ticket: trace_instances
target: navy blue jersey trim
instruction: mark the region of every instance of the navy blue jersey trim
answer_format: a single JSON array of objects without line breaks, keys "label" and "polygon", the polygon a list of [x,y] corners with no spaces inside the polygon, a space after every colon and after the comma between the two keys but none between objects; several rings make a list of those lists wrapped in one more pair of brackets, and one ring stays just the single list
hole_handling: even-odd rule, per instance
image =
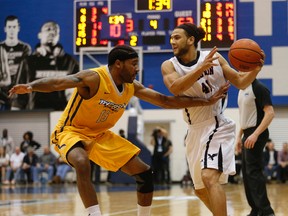
[{"label": "navy blue jersey trim", "polygon": [[185,108],[186,116],[187,114],[188,121],[191,126],[192,123],[190,117],[190,113],[189,113],[187,108]]},{"label": "navy blue jersey trim", "polygon": [[206,144],[206,148],[204,156],[204,168],[208,168],[207,167],[208,153],[209,147],[214,135],[217,131],[217,130],[219,127],[219,122],[217,118],[217,116],[215,116],[215,123],[216,121],[215,127],[212,133],[213,134],[210,134],[209,138]]}]

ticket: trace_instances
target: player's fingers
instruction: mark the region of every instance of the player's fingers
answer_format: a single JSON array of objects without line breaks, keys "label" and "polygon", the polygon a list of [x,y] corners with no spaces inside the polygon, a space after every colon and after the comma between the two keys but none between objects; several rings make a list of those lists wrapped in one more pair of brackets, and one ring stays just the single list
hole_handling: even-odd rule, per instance
[{"label": "player's fingers", "polygon": [[218,48],[214,47],[213,48],[209,53],[207,56],[207,57],[211,58],[210,57],[214,56],[217,51],[217,49]]},{"label": "player's fingers", "polygon": [[264,50],[261,49],[262,60],[263,59],[264,61],[266,56]]}]

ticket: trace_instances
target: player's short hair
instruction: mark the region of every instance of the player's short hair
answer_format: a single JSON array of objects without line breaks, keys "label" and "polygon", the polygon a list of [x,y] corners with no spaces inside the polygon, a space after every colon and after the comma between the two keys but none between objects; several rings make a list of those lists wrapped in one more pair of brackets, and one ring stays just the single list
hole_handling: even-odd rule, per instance
[{"label": "player's short hair", "polygon": [[183,29],[188,37],[189,37],[193,36],[195,39],[194,46],[197,47],[198,42],[205,37],[206,33],[204,29],[202,27],[198,27],[195,25],[191,23],[185,23],[183,24],[182,24],[176,27],[175,29]]},{"label": "player's short hair", "polygon": [[17,16],[13,15],[10,15],[6,17],[4,22],[4,26],[6,26],[7,22],[10,21],[17,20],[19,25],[19,21]]},{"label": "player's short hair", "polygon": [[121,61],[128,60],[126,59],[138,58],[138,55],[136,51],[131,47],[127,45],[118,45],[111,50],[108,55],[108,66],[113,65],[117,59]]}]

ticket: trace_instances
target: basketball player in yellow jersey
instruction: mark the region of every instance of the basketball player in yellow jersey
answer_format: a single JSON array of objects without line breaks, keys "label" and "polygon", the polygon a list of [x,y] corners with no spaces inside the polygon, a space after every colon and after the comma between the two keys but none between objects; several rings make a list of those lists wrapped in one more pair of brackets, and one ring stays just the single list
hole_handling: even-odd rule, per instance
[{"label": "basketball player in yellow jersey", "polygon": [[77,182],[78,190],[84,205],[90,216],[102,216],[98,203],[97,197],[90,179],[90,164],[89,159],[108,170],[113,171],[120,170],[135,178],[137,185],[138,216],[146,216],[150,215],[153,192],[154,189],[152,172],[149,166],[142,161],[138,156],[140,149],[125,139],[109,130],[118,120],[125,110],[130,98],[134,95],[139,98],[158,106],[165,108],[185,108],[183,107],[210,105],[223,98],[229,87],[229,83],[222,86],[222,88],[209,99],[201,99],[185,97],[167,96],[148,88],[146,88],[134,79],[139,71],[138,64],[138,56],[134,49],[125,45],[117,46],[111,50],[108,56],[108,65],[93,69],[81,71],[75,74],[64,77],[55,77],[39,79],[27,84],[20,84],[13,87],[10,91],[10,97],[14,94],[25,94],[33,91],[42,92],[60,91],[69,88],[75,88],[74,92],[69,101],[51,137],[52,142],[55,146],[56,150],[66,162],[75,168],[77,175]]}]

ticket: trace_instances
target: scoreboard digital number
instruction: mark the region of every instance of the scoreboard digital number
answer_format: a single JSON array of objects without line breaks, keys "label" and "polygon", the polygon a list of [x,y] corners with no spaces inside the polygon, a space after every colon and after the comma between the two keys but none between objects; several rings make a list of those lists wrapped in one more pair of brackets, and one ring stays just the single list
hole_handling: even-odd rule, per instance
[{"label": "scoreboard digital number", "polygon": [[75,6],[76,10],[74,16],[74,28],[75,44],[74,53],[78,53],[80,47],[91,47],[104,46],[104,47],[108,45],[108,39],[101,39],[100,35],[102,34],[103,26],[100,20],[101,17],[108,14],[108,6],[105,2],[93,1],[79,1],[74,3],[77,5]]},{"label": "scoreboard digital number", "polygon": [[199,3],[200,8],[199,13],[199,19],[201,27],[203,27],[206,32],[206,36],[201,42],[201,48],[211,48],[215,46],[219,48],[220,50],[229,48],[232,45],[236,38],[235,33],[235,4],[234,0],[224,0],[220,1],[216,0],[200,0]]},{"label": "scoreboard digital number", "polygon": [[136,5],[135,3],[136,11],[139,12],[143,12],[160,11],[171,11],[172,9],[172,1],[174,0],[136,0]]},{"label": "scoreboard digital number", "polygon": [[127,44],[134,47],[139,46],[143,47],[143,52],[171,52],[170,36],[174,28],[179,25],[187,22],[202,26],[206,30],[207,34],[201,43],[201,48],[211,48],[216,46],[220,49],[229,49],[235,39],[235,31],[236,27],[235,18],[235,0],[199,0],[195,1],[179,0],[127,0],[123,1],[103,0],[74,0],[74,32],[75,40],[74,53],[78,55],[80,47],[103,47],[114,46],[118,44]]}]

